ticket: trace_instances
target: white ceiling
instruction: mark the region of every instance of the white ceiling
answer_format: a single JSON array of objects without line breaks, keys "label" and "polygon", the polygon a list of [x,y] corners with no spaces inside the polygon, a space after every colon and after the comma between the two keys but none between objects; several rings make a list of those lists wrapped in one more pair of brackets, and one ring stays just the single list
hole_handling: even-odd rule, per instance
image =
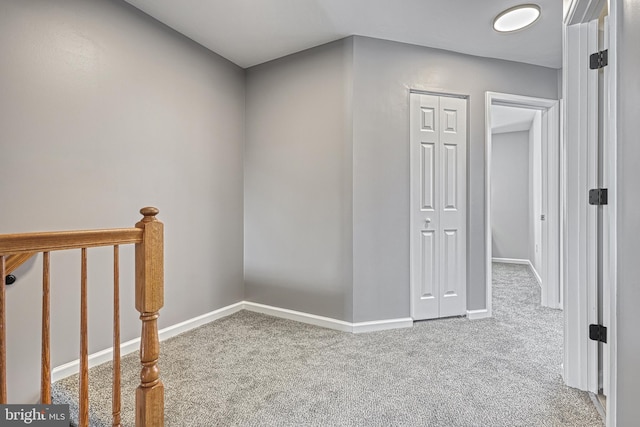
[{"label": "white ceiling", "polygon": [[[179,0],[125,0],[136,7],[238,65],[245,68],[351,35],[359,35],[450,50],[474,55],[522,62],[555,68],[561,68],[561,41],[562,1],[556,0]],[[528,29],[508,34],[497,33],[492,28],[493,18],[507,7],[534,1],[542,10],[541,18]]]},{"label": "white ceiling", "polygon": [[534,109],[493,105],[491,107],[491,125],[492,133],[495,134],[511,132],[526,131],[530,129],[535,115],[538,110]]}]

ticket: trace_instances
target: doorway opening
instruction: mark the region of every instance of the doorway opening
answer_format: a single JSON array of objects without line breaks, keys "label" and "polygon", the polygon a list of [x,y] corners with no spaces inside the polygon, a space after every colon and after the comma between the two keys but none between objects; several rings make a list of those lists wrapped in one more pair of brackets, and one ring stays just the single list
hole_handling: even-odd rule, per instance
[{"label": "doorway opening", "polygon": [[[563,308],[561,281],[562,226],[561,221],[561,191],[559,102],[555,100],[492,92],[486,92],[485,208],[486,228],[485,242],[486,246],[486,301],[487,315],[492,316],[492,263],[494,257],[506,261],[530,264],[541,287],[541,305],[553,308]],[[519,178],[526,181],[526,195],[514,194],[508,199],[504,193],[499,194],[495,204],[507,205],[512,202],[512,210],[521,210],[526,218],[524,230],[509,214],[497,219],[508,220],[501,223],[494,243],[493,220],[493,171],[492,167],[494,136],[510,133],[516,145],[519,138],[522,152],[524,135],[513,134],[526,131],[526,156],[522,153],[520,161],[526,162],[528,172]],[[502,147],[505,137],[499,136],[496,140],[498,147],[519,151],[514,145]],[[522,234],[525,244],[513,235],[514,230]],[[525,210],[521,209],[524,202],[516,202],[514,196],[526,201]],[[511,191],[515,182],[508,183]],[[512,253],[514,257],[502,255]],[[494,153],[499,156],[506,153]],[[498,190],[506,191],[506,187]]]},{"label": "doorway opening", "polygon": [[491,105],[492,121],[491,201],[492,262],[526,265],[541,287],[542,281],[540,274],[542,270],[542,247],[541,234],[542,224],[545,219],[542,207],[542,118],[541,110],[529,108]]}]

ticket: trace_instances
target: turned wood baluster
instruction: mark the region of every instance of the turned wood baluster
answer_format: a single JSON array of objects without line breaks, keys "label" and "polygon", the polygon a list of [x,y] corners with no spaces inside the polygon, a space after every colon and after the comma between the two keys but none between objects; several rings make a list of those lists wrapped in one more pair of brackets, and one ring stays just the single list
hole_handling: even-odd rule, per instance
[{"label": "turned wood baluster", "polygon": [[6,363],[6,334],[5,297],[5,278],[6,274],[5,263],[5,257],[0,254],[0,404],[7,404]]},{"label": "turned wood baluster", "polygon": [[88,426],[89,416],[88,363],[88,345],[87,294],[87,249],[82,247],[81,252],[81,326],[80,353],[80,376],[79,385],[80,389],[79,402],[79,426],[84,427]]},{"label": "turned wood baluster", "polygon": [[50,252],[43,252],[43,283],[42,306],[41,362],[41,379],[40,402],[43,404],[51,404],[50,346]]},{"label": "turned wood baluster", "polygon": [[112,396],[112,426],[117,427],[121,426],[121,392],[120,343],[120,329],[119,274],[119,245],[114,245],[114,295],[113,318],[114,327],[113,338],[113,373]]},{"label": "turned wood baluster", "polygon": [[136,308],[141,314],[142,327],[140,355],[142,368],[140,376],[141,382],[136,391],[136,426],[159,427],[164,425],[164,388],[159,373],[158,362],[160,345],[159,345],[157,321],[159,312],[163,305],[163,283],[164,279],[163,260],[163,224],[154,217],[160,212],[156,208],[148,207],[140,210],[145,217],[136,224],[136,228],[141,228],[143,232],[142,243],[136,244],[135,250],[136,268]]}]

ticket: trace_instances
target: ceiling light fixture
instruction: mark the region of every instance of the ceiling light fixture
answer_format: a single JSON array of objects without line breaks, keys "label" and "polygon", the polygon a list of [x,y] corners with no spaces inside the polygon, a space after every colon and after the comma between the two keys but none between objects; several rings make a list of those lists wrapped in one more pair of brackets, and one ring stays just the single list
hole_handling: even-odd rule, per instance
[{"label": "ceiling light fixture", "polygon": [[508,9],[497,15],[493,22],[493,29],[499,32],[514,32],[525,28],[537,21],[541,14],[540,7],[535,4],[523,4]]}]

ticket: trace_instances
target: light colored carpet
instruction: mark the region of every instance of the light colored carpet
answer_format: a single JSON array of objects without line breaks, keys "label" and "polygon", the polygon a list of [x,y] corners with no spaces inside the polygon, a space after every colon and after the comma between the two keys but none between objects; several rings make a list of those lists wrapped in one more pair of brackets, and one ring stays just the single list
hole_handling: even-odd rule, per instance
[{"label": "light colored carpet", "polygon": [[[560,374],[562,358],[562,312],[539,307],[539,288],[525,266],[494,263],[494,318],[472,321],[465,318],[454,318],[416,323],[414,328],[354,335],[244,311],[188,332],[162,343],[161,373],[165,386],[166,426],[478,426],[487,427],[510,426],[603,426],[602,421],[586,393],[564,386]],[[91,369],[92,425],[110,425],[110,363]],[[124,402],[123,425],[134,425],[133,397],[139,373],[137,355],[129,355],[123,360]],[[77,399],[77,380],[76,375],[54,384],[54,394],[56,402],[73,404]]]}]

